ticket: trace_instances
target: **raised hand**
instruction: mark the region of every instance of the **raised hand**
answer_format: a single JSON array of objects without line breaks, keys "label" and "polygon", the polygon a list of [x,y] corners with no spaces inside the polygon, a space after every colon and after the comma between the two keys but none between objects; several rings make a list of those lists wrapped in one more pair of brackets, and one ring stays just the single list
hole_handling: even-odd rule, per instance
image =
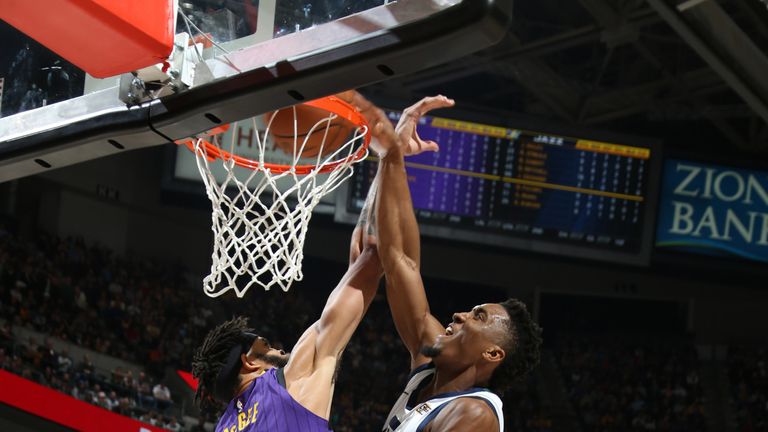
[{"label": "raised hand", "polygon": [[377,139],[372,142],[372,149],[377,152],[380,157],[384,157],[394,146],[398,146],[405,155],[415,155],[427,151],[439,151],[439,146],[435,141],[421,139],[416,130],[419,120],[425,114],[434,109],[452,107],[456,102],[442,95],[426,97],[404,110],[396,128],[392,128],[391,123],[384,112],[353,89],[339,94],[337,96],[356,107],[369,123],[372,135]]},{"label": "raised hand", "polygon": [[366,119],[371,129],[371,133],[375,139],[371,143],[371,147],[382,159],[392,148],[399,148],[403,147],[399,136],[384,112],[356,91],[351,90],[335,95],[354,106]]},{"label": "raised hand", "polygon": [[425,151],[439,151],[439,146],[435,141],[421,139],[417,131],[417,126],[421,117],[433,109],[452,107],[455,103],[453,100],[441,95],[424,98],[415,104],[405,109],[395,129],[397,134],[400,138],[404,155],[413,155],[421,153]]}]

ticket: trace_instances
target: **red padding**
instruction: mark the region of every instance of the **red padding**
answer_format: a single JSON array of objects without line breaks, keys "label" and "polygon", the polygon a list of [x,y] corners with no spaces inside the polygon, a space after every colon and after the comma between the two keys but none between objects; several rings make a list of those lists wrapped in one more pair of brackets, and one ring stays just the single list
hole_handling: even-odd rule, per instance
[{"label": "red padding", "polygon": [[188,372],[180,370],[177,370],[177,373],[182,380],[194,391],[196,391],[198,386],[198,380],[192,376],[192,374]]},{"label": "red padding", "polygon": [[159,432],[165,429],[146,424],[79,400],[22,378],[6,371],[0,369],[0,402],[76,430],[87,432],[91,431],[140,432]]},{"label": "red padding", "polygon": [[143,68],[160,62],[168,57],[172,51],[175,29],[174,0],[3,0],[0,9],[0,18],[42,44],[75,65],[97,78],[103,78]]}]

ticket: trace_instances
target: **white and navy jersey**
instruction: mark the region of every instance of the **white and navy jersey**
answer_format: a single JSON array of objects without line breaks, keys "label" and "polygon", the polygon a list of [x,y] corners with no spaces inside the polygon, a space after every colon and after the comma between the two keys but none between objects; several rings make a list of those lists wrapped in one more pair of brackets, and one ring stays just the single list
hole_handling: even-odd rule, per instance
[{"label": "white and navy jersey", "polygon": [[429,363],[415,369],[411,374],[404,390],[390,412],[384,425],[383,432],[422,432],[426,427],[448,403],[458,398],[473,398],[482,400],[490,406],[495,414],[499,423],[499,432],[504,432],[504,421],[502,409],[502,402],[498,396],[484,388],[472,388],[464,391],[444,393],[435,395],[421,403],[416,403],[419,394],[424,387],[429,384],[432,376],[435,372],[435,364]]}]

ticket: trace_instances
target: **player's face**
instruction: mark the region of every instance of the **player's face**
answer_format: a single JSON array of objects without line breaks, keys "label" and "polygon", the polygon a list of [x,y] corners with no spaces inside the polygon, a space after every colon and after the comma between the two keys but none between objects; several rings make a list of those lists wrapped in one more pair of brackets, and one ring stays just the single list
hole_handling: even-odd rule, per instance
[{"label": "player's face", "polygon": [[450,361],[457,366],[464,365],[468,366],[477,363],[489,347],[495,346],[504,338],[509,321],[509,317],[504,308],[498,304],[484,304],[476,306],[471,310],[466,312],[458,312],[453,315],[453,321],[445,328],[445,334],[438,335],[435,342],[434,351],[440,351],[435,361]]},{"label": "player's face", "polygon": [[262,336],[257,336],[252,345],[249,354],[257,359],[261,359],[270,366],[281,367],[286,365],[290,354],[272,347],[268,340]]}]

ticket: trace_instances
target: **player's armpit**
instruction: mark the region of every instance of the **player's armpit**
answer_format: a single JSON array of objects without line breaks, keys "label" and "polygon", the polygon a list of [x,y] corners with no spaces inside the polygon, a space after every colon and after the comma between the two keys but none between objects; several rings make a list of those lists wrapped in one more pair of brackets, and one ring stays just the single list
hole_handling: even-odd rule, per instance
[{"label": "player's armpit", "polygon": [[463,397],[450,402],[435,418],[428,427],[428,432],[499,432],[499,422],[494,412],[488,404],[482,400],[468,397]]},{"label": "player's armpit", "polygon": [[285,373],[286,381],[290,383],[299,379],[304,378],[312,374],[315,362],[315,352],[316,340],[318,335],[317,328],[320,322],[317,321],[307,328],[292,349],[289,361],[285,368]]}]

